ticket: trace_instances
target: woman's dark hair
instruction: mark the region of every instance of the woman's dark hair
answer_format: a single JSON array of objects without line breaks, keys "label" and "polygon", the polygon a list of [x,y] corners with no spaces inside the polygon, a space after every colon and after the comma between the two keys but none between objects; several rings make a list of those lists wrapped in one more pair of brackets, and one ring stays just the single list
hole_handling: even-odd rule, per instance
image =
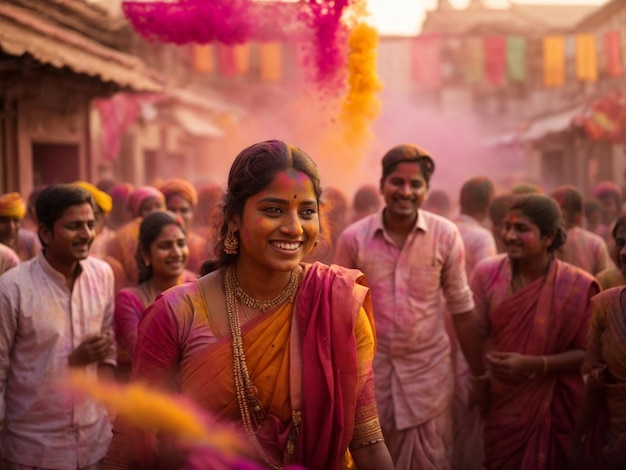
[{"label": "woman's dark hair", "polygon": [[[78,186],[63,184],[49,186],[43,189],[37,197],[35,204],[36,215],[39,223],[42,224],[52,231],[56,221],[62,217],[66,210],[70,207],[87,203],[91,205],[95,212],[95,204],[91,194]],[[39,237],[43,247],[45,247],[44,241]]]},{"label": "woman's dark hair", "polygon": [[159,236],[163,228],[168,225],[176,225],[185,233],[184,223],[182,219],[171,211],[159,211],[150,212],[143,219],[140,225],[138,243],[135,255],[138,269],[138,284],[142,283],[152,278],[154,273],[151,265],[147,266],[144,260],[142,254],[150,251],[150,246]]},{"label": "woman's dark hair", "polygon": [[518,210],[534,224],[537,225],[542,236],[550,235],[554,235],[554,240],[547,250],[551,253],[564,245],[567,236],[564,227],[563,217],[558,203],[552,198],[544,194],[532,193],[516,195],[507,211]]},{"label": "woman's dark hair", "polygon": [[234,263],[238,257],[238,254],[228,254],[224,252],[224,239],[229,229],[229,225],[236,216],[241,217],[247,199],[268,187],[279,172],[290,169],[294,169],[307,175],[313,184],[318,204],[321,197],[322,192],[318,168],[311,158],[299,148],[279,140],[269,140],[251,145],[240,152],[235,159],[230,169],[223,208],[224,219],[221,226],[218,240],[215,246],[215,254],[218,262],[209,267],[216,269]]}]

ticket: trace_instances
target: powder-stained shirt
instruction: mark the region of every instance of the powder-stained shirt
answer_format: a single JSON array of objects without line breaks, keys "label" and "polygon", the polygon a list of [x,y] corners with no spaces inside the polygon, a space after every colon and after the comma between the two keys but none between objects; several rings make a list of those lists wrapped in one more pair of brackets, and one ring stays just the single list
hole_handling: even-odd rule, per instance
[{"label": "powder-stained shirt", "polygon": [[480,224],[475,218],[465,214],[460,214],[454,219],[464,244],[465,253],[466,271],[469,278],[474,267],[479,261],[486,258],[497,254],[496,244],[493,236],[491,232]]},{"label": "powder-stained shirt", "polygon": [[471,311],[474,306],[465,271],[464,248],[458,229],[450,220],[419,209],[417,220],[401,250],[394,242],[383,226],[383,209],[377,213],[360,220],[348,227],[338,239],[334,262],[346,267],[359,269],[364,272],[372,293],[378,348],[374,365],[377,397],[391,395],[394,404],[396,428],[400,430],[416,426],[431,420],[449,406],[453,383],[450,359],[450,346],[444,325],[444,315],[441,292],[445,301],[445,307],[453,315]]},{"label": "powder-stained shirt", "polygon": [[[0,436],[3,459],[19,464],[40,468],[82,468],[92,465],[104,457],[111,438],[110,422],[104,406],[88,398],[75,396],[71,392],[59,388],[59,383],[69,374],[68,356],[80,343],[91,335],[102,334],[113,335],[114,280],[111,268],[103,261],[91,257],[82,261],[72,291],[67,287],[64,276],[50,265],[40,252],[36,257],[5,273],[0,279]],[[97,363],[82,368],[87,374],[95,378],[97,373]],[[116,352],[113,347],[104,363],[115,366]]]},{"label": "powder-stained shirt", "polygon": [[591,274],[595,276],[602,271],[615,265],[614,264],[609,254],[606,242],[598,235],[580,227],[575,226],[567,230],[567,236],[566,243],[557,252],[557,256],[562,260],[579,267]]}]

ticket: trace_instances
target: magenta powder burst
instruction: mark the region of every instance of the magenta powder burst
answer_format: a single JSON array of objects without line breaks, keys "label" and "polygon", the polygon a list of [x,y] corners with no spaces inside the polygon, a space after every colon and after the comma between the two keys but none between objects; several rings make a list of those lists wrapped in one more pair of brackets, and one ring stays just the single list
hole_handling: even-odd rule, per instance
[{"label": "magenta powder burst", "polygon": [[228,45],[239,44],[251,41],[299,41],[312,35],[313,39],[310,43],[314,48],[306,53],[315,67],[314,79],[324,90],[343,88],[343,77],[341,73],[345,64],[345,45],[346,31],[341,22],[342,13],[349,6],[350,0],[303,0],[299,2],[258,2],[250,0],[177,0],[173,1],[124,1],[122,5],[124,13],[135,30],[148,40],[179,44],[196,43],[204,44],[216,42]]},{"label": "magenta powder burst", "polygon": [[345,66],[345,54],[343,45],[345,44],[345,30],[342,26],[341,19],[344,11],[349,5],[349,0],[304,0],[302,9],[299,16],[304,23],[311,28],[315,36],[315,59],[317,74],[316,81],[328,89],[335,89],[343,79],[337,74]]},{"label": "magenta powder burst", "polygon": [[178,44],[219,42],[230,45],[245,42],[250,39],[251,31],[250,17],[248,12],[251,3],[246,0],[221,0],[217,1],[197,0],[180,0],[175,2],[151,2],[125,1],[122,6],[124,13],[136,31],[150,41],[159,41]]}]

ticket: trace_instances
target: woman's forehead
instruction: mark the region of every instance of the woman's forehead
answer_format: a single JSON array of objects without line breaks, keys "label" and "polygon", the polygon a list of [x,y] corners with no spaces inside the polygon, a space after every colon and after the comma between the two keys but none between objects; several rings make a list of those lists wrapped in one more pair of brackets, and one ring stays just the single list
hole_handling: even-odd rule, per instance
[{"label": "woman's forehead", "polygon": [[277,173],[273,179],[270,186],[274,186],[277,188],[287,187],[291,187],[295,185],[301,185],[304,183],[311,183],[310,177],[305,173],[301,171],[297,170],[293,168],[288,168],[290,169],[283,170]]},{"label": "woman's forehead", "polygon": [[505,220],[506,220],[512,223],[518,222],[525,223],[533,223],[521,210],[517,209],[511,209],[506,213]]}]

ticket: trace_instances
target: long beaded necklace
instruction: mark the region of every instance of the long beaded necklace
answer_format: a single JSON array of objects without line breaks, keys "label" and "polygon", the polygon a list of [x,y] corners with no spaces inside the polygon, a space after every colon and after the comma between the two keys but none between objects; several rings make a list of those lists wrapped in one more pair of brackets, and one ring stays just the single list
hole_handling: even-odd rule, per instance
[{"label": "long beaded necklace", "polygon": [[287,301],[292,301],[297,291],[299,279],[292,270],[289,283],[279,295],[270,301],[260,301],[252,298],[242,290],[236,279],[233,267],[229,267],[224,280],[227,312],[232,338],[234,379],[237,399],[245,431],[256,450],[267,465],[276,470],[281,470],[283,466],[289,463],[295,452],[295,443],[298,435],[301,422],[301,412],[292,410],[292,427],[289,434],[282,464],[277,464],[271,461],[258,440],[253,423],[253,419],[258,426],[265,420],[265,414],[258,397],[258,391],[250,377],[245,357],[238,310],[237,298],[245,305],[265,312]]}]

